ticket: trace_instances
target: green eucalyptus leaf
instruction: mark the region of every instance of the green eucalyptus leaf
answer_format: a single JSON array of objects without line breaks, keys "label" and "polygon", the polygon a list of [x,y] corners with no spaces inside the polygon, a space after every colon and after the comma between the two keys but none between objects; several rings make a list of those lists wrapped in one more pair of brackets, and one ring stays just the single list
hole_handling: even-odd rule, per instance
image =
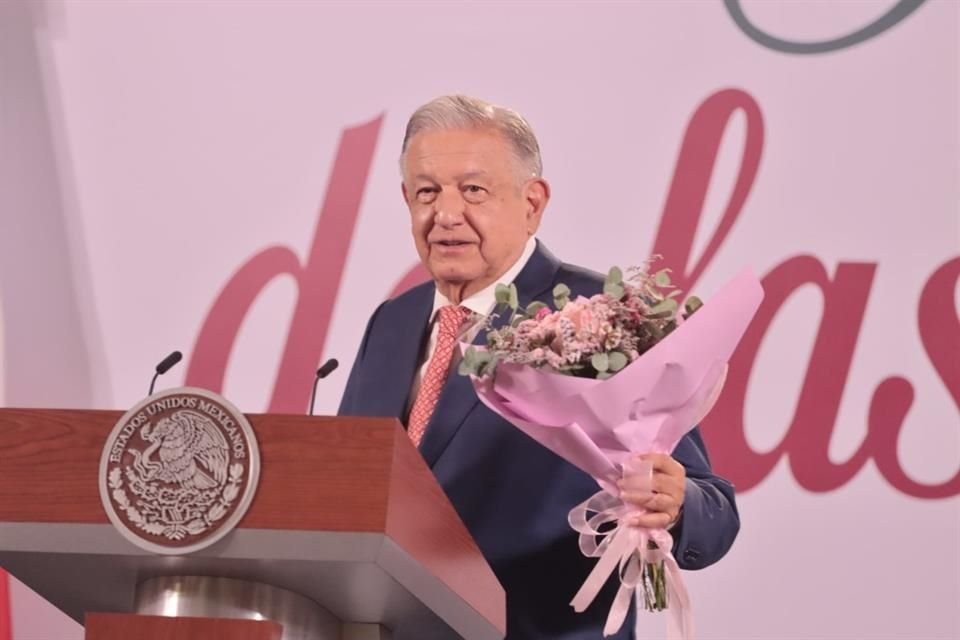
[{"label": "green eucalyptus leaf", "polygon": [[539,311],[544,308],[548,308],[546,304],[540,301],[534,301],[529,304],[526,308],[525,312],[528,317],[534,318]]},{"label": "green eucalyptus leaf", "polygon": [[595,370],[602,373],[607,371],[610,366],[609,357],[607,353],[595,353],[591,358],[591,364]]},{"label": "green eucalyptus leaf", "polygon": [[650,323],[645,323],[648,330],[655,340],[659,340],[663,338],[665,334],[663,330],[654,322],[648,322]]},{"label": "green eucalyptus leaf", "polygon": [[469,362],[465,359],[462,359],[458,366],[458,374],[462,376],[476,375],[477,372],[475,364]]},{"label": "green eucalyptus leaf", "polygon": [[623,369],[628,363],[628,358],[624,353],[617,351],[613,351],[608,354],[609,364],[609,370],[612,372],[617,372]]},{"label": "green eucalyptus leaf", "polygon": [[518,309],[519,305],[517,288],[515,284],[511,283],[509,286],[509,293],[508,304],[514,311]]},{"label": "green eucalyptus leaf", "polygon": [[623,284],[623,274],[621,269],[616,266],[612,266],[607,275],[605,280],[605,284]]},{"label": "green eucalyptus leaf", "polygon": [[465,352],[458,366],[458,373],[461,375],[477,375],[479,367],[478,355],[483,352],[478,352],[475,348],[471,346]]},{"label": "green eucalyptus leaf", "polygon": [[495,288],[495,299],[497,304],[508,305],[510,301],[510,286],[500,283],[498,283]]},{"label": "green eucalyptus leaf", "polygon": [[653,307],[650,311],[650,315],[655,315],[672,313],[676,311],[678,304],[676,300],[672,298],[666,298]]},{"label": "green eucalyptus leaf", "polygon": [[653,279],[655,284],[660,287],[667,287],[671,285],[671,280],[669,275],[670,269],[663,269],[654,274]]},{"label": "green eucalyptus leaf", "polygon": [[599,372],[596,377],[601,380],[605,380],[610,378],[611,376],[612,378],[613,373],[606,371],[602,372]]},{"label": "green eucalyptus leaf", "polygon": [[458,366],[458,372],[462,375],[473,375],[478,377],[482,377],[488,374],[491,370],[491,363],[496,359],[494,355],[491,351],[483,350],[478,350],[472,346],[467,348]]},{"label": "green eucalyptus leaf", "polygon": [[695,296],[691,296],[685,301],[684,306],[684,317],[689,317],[700,308],[703,306],[703,302],[699,298]]},{"label": "green eucalyptus leaf", "polygon": [[478,367],[481,376],[494,376],[498,362],[498,358],[491,356]]},{"label": "green eucalyptus leaf", "polygon": [[614,300],[619,300],[623,298],[625,291],[625,289],[622,283],[613,283],[607,282],[604,286],[604,294]]}]

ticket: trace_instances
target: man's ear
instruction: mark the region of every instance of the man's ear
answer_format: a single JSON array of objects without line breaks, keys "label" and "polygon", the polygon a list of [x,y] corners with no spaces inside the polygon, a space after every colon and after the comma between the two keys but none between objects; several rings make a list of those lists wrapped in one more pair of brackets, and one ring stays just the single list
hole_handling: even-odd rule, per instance
[{"label": "man's ear", "polygon": [[542,178],[536,178],[527,182],[524,188],[523,196],[527,204],[527,211],[526,215],[528,232],[531,236],[536,232],[540,224],[545,209],[550,198],[551,189],[548,182]]}]

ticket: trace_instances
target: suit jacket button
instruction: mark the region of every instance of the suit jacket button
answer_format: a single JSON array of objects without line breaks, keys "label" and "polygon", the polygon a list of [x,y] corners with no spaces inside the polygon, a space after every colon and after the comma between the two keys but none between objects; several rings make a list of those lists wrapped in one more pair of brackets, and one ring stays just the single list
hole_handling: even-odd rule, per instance
[{"label": "suit jacket button", "polygon": [[687,548],[683,554],[683,559],[687,562],[693,563],[697,561],[700,557],[700,551],[694,548]]}]

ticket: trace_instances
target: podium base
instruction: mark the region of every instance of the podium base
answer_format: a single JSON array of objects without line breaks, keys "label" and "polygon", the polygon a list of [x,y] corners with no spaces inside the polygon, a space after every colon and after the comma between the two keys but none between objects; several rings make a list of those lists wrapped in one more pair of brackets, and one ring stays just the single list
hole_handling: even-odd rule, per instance
[{"label": "podium base", "polygon": [[[294,592],[264,584],[227,578],[196,576],[161,576],[146,580],[137,587],[134,604],[135,613],[142,615],[223,619],[270,620],[283,626],[282,640],[342,640],[341,622],[317,603]],[[360,630],[358,638],[367,637],[379,639],[385,637],[380,635],[367,636]],[[380,625],[358,625],[377,629]]]},{"label": "podium base", "polygon": [[233,619],[185,618],[106,613],[93,613],[85,615],[85,640],[235,640],[282,640],[282,629],[279,624],[269,621],[261,621]]}]

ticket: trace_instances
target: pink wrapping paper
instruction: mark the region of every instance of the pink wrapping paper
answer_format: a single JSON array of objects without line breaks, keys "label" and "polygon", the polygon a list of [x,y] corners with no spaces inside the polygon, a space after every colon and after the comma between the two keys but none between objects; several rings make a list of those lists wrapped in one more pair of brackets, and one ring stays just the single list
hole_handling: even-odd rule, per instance
[{"label": "pink wrapping paper", "polygon": [[[622,624],[636,585],[637,553],[646,560],[663,560],[668,573],[668,591],[670,615],[669,637],[693,638],[689,601],[675,560],[670,553],[672,538],[665,530],[645,530],[621,524],[607,534],[598,534],[586,514],[602,507],[592,521],[618,522],[635,508],[621,503],[616,484],[628,459],[642,453],[671,453],[684,435],[708,413],[718,397],[726,375],[728,362],[764,296],[760,283],[749,270],[742,271],[687,320],[637,360],[607,380],[580,378],[517,364],[499,363],[494,378],[472,378],[480,400],[536,441],[595,478],[603,491],[570,512],[571,525],[581,533],[581,550],[600,558],[593,572],[571,604],[580,612],[588,606],[611,573],[620,566],[621,588],[608,619],[605,635],[616,632]],[[646,550],[647,540],[657,541],[660,550]]]}]

